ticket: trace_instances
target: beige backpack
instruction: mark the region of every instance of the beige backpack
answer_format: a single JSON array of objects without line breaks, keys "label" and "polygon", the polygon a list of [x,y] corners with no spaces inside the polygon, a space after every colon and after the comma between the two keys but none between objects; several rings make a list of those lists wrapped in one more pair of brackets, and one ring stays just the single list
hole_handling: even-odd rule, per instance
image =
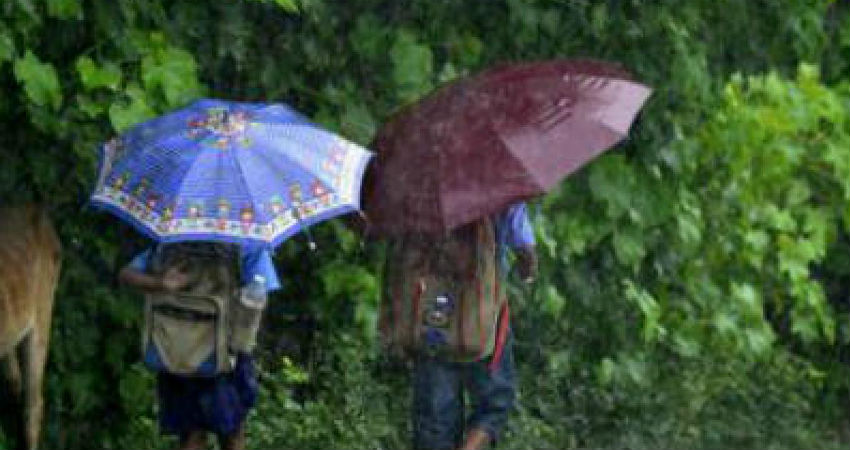
[{"label": "beige backpack", "polygon": [[233,366],[233,358],[229,348],[232,309],[239,292],[239,250],[237,246],[209,243],[176,243],[157,246],[153,251],[148,264],[149,272],[160,275],[173,266],[190,275],[190,284],[178,293],[154,292],[146,294],[145,309],[145,321],[142,340],[144,363],[152,370],[187,376],[211,376],[230,371]]}]

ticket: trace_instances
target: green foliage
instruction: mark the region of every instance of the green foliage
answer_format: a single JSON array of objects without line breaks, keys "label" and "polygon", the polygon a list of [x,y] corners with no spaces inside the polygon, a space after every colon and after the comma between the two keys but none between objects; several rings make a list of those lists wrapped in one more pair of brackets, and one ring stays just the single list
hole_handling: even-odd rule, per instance
[{"label": "green foliage", "polygon": [[54,18],[63,19],[78,19],[82,18],[82,6],[79,0],[46,0],[47,15]]},{"label": "green foliage", "polygon": [[197,70],[195,61],[192,55],[185,50],[167,45],[164,37],[158,34],[151,34],[151,41],[152,46],[149,53],[144,56],[141,61],[141,78],[146,91],[150,93],[161,93],[164,98],[166,108],[174,108],[198,97],[202,91],[197,79]]},{"label": "green foliage", "polygon": [[62,100],[59,81],[57,74],[52,64],[48,63],[43,63],[29,50],[27,50],[24,57],[16,59],[14,65],[14,73],[17,80],[24,85],[24,90],[29,100],[37,106],[46,106],[50,107],[55,111],[60,108]]},{"label": "green foliage", "polygon": [[122,73],[119,67],[113,63],[108,63],[99,68],[89,56],[82,56],[76,62],[75,67],[82,83],[85,91],[92,91],[102,87],[114,91],[119,88],[122,76]]},{"label": "green foliage", "polygon": [[[537,286],[511,285],[521,397],[501,448],[638,448],[834,448],[846,446],[846,435],[836,432],[846,418],[847,370],[842,364],[850,338],[846,293],[850,278],[850,124],[848,120],[850,10],[846,3],[821,0],[768,1],[508,1],[265,0],[214,2],[44,0],[7,2],[0,6],[0,114],[5,125],[0,171],[0,199],[46,201],[67,249],[55,313],[48,380],[45,448],[170,448],[175,442],[157,435],[152,375],[138,365],[139,297],[114,285],[113,274],[143,242],[111,217],[82,208],[94,179],[98,145],[116,132],[203,96],[290,103],[322,124],[366,145],[391,112],[450,80],[502,61],[565,57],[594,57],[619,61],[655,91],[625,143],[572,177],[535,207],[541,269]],[[365,244],[338,220],[313,227],[319,251],[308,251],[300,235],[280,246],[276,258],[285,289],[271,300],[260,351],[262,397],[248,424],[250,448],[402,448],[408,443],[409,379],[381,359],[374,342],[382,247]],[[0,448],[12,446],[9,434],[0,434]]]},{"label": "green foliage", "polygon": [[152,108],[148,105],[145,91],[135,84],[131,84],[125,89],[123,93],[126,100],[113,102],[109,107],[108,112],[110,121],[115,130],[119,132],[126,130],[133,125],[154,117],[156,115]]},{"label": "green foliage", "polygon": [[257,448],[404,448],[407,442],[404,432],[408,415],[406,388],[398,373],[382,366],[376,358],[374,349],[355,337],[344,333],[330,333],[314,343],[317,356],[310,361],[315,396],[301,402],[296,401],[299,385],[303,386],[305,376],[293,377],[291,367],[278,370],[277,374],[268,373],[263,376],[265,389],[261,394],[260,404],[249,422],[249,447]]},{"label": "green foliage", "polygon": [[290,13],[295,13],[299,12],[297,0],[253,0],[255,1],[271,3],[275,4],[284,10]]},{"label": "green foliage", "polygon": [[402,29],[397,32],[389,54],[393,64],[392,78],[400,99],[405,102],[413,100],[432,89],[431,81],[433,74],[433,55],[429,48],[418,43],[415,36],[409,31]]},{"label": "green foliage", "polygon": [[0,63],[11,60],[15,52],[14,42],[8,31],[4,29],[0,29]]}]

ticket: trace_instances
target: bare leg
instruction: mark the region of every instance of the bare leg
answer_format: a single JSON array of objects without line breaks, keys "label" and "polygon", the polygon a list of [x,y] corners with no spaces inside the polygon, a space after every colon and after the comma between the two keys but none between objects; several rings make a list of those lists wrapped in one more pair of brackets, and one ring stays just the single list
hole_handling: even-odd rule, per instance
[{"label": "bare leg", "polygon": [[486,431],[479,428],[473,428],[467,435],[463,445],[460,450],[477,450],[482,449],[485,445],[489,443],[490,439],[489,435]]},{"label": "bare leg", "polygon": [[231,434],[227,435],[220,435],[218,436],[221,449],[224,450],[244,450],[245,440],[244,423],[238,429]]},{"label": "bare leg", "polygon": [[180,437],[180,445],[179,450],[204,450],[207,446],[207,433],[202,430],[194,430]]}]

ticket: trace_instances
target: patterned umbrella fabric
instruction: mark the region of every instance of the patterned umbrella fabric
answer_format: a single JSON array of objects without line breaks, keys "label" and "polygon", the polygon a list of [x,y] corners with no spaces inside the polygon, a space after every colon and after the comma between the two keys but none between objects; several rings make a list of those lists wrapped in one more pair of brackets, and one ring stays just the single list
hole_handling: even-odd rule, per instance
[{"label": "patterned umbrella fabric", "polygon": [[246,103],[204,99],[184,108],[141,124],[103,145],[97,183],[90,202],[126,220],[147,235],[160,242],[202,240],[274,246],[310,224],[359,209],[361,180],[371,152],[313,124],[288,106],[281,104]]},{"label": "patterned umbrella fabric", "polygon": [[364,210],[378,234],[396,234],[408,232],[445,232],[500,210],[511,203],[545,193],[567,176],[625,137],[634,118],[652,91],[647,86],[633,81],[628,73],[615,64],[588,60],[552,60],[501,65],[452,83],[402,110],[381,127],[373,145],[378,155],[367,176],[367,186],[364,190]]}]

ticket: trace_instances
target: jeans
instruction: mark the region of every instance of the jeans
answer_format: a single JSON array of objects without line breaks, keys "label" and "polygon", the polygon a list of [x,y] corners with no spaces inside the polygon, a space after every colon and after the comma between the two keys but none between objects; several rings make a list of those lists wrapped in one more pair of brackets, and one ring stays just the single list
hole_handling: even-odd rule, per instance
[{"label": "jeans", "polygon": [[[515,374],[512,347],[513,339],[512,332],[508,331],[500,363],[491,371],[487,366],[492,357],[473,362],[451,362],[424,355],[417,357],[414,363],[413,386],[414,390],[413,407],[413,448],[434,450],[455,449],[462,444],[464,431],[476,428],[482,429],[489,434],[491,441],[495,441],[500,431],[507,421],[507,415],[513,407],[516,394]],[[469,418],[465,419],[464,390],[468,392],[471,402],[472,413]]]}]

